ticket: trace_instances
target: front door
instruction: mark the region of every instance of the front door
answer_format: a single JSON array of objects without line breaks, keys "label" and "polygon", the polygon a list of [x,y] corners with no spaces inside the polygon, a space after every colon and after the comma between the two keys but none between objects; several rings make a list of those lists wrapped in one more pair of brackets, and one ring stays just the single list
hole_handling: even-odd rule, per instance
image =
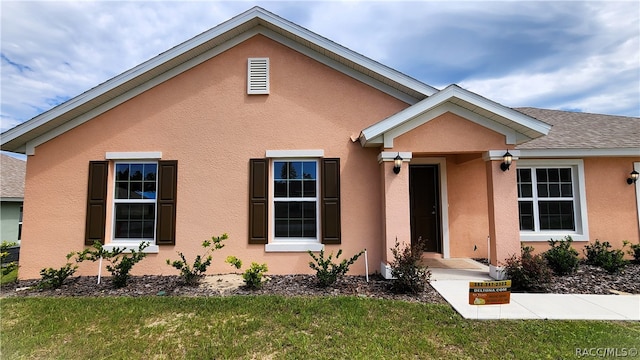
[{"label": "front door", "polygon": [[438,165],[410,165],[409,170],[410,203],[411,239],[413,245],[421,238],[425,243],[425,251],[442,253],[442,248],[440,226],[440,202],[439,169]]}]

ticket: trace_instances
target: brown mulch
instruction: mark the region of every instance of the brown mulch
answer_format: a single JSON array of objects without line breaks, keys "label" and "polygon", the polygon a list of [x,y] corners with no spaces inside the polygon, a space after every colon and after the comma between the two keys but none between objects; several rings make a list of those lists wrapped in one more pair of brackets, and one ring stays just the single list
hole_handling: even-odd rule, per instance
[{"label": "brown mulch", "polygon": [[[127,286],[120,289],[114,289],[108,277],[102,279],[101,284],[97,284],[97,276],[84,276],[68,278],[60,289],[37,289],[38,280],[24,280],[0,286],[0,297],[23,296],[27,297],[48,296],[56,297],[67,296],[101,297],[108,296],[126,296],[130,297],[149,296],[206,296],[257,295],[308,296],[333,296],[344,295],[383,299],[391,299],[424,303],[445,303],[444,299],[429,285],[421,294],[396,294],[391,289],[391,282],[378,275],[369,276],[369,283],[364,276],[345,276],[331,287],[323,288],[318,286],[314,275],[271,275],[261,289],[253,290],[242,287],[222,287],[223,280],[215,276],[208,276],[197,286],[185,286],[178,276],[162,276],[148,275],[131,277]],[[553,278],[548,287],[548,293],[575,294],[608,294],[623,293],[640,294],[640,264],[630,264],[621,272],[612,274],[593,266],[581,264],[577,272],[571,275]]]}]

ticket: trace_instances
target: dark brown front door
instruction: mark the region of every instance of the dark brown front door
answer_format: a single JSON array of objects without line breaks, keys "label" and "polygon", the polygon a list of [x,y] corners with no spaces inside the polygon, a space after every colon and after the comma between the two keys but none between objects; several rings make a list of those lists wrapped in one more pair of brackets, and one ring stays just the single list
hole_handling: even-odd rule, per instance
[{"label": "dark brown front door", "polygon": [[438,165],[412,165],[409,167],[410,175],[409,183],[410,189],[411,233],[411,240],[413,245],[420,237],[425,243],[425,251],[434,252],[442,252],[440,229],[439,173],[439,169]]}]

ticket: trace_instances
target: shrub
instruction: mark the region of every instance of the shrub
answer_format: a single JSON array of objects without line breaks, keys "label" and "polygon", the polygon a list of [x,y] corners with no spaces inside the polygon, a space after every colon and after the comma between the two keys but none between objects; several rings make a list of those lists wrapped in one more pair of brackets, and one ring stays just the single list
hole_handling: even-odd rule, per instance
[{"label": "shrub", "polygon": [[573,241],[572,236],[567,236],[562,240],[556,240],[550,239],[548,242],[551,248],[542,255],[546,259],[549,266],[556,275],[565,275],[573,273],[577,270],[579,263],[578,252],[571,245]]},{"label": "shrub", "polygon": [[180,275],[185,283],[188,285],[193,285],[197,284],[206,272],[212,261],[212,257],[211,253],[216,250],[220,249],[224,247],[223,241],[228,239],[228,234],[225,233],[217,237],[213,236],[210,240],[206,240],[202,242],[202,246],[205,250],[204,254],[200,255],[197,255],[193,262],[193,265],[190,266],[182,252],[177,253],[181,260],[174,260],[172,263],[169,258],[165,262],[180,271]]},{"label": "shrub", "polygon": [[[256,289],[261,288],[264,282],[263,278],[263,274],[268,271],[267,264],[260,264],[252,262],[250,269],[246,269],[242,276],[245,284],[247,288]],[[226,262],[239,269],[242,267],[242,261],[234,256],[227,256]]]},{"label": "shrub", "polygon": [[125,287],[130,276],[130,271],[134,265],[142,260],[147,255],[142,251],[149,246],[149,242],[141,242],[137,250],[131,249],[130,252],[125,248],[114,247],[111,251],[105,250],[100,242],[95,242],[92,249],[86,249],[78,254],[80,261],[88,260],[95,261],[102,258],[110,262],[106,267],[112,276],[112,283],[115,288],[120,288]]},{"label": "shrub", "polygon": [[[61,287],[66,279],[74,274],[77,270],[78,266],[69,262],[72,257],[78,253],[72,252],[66,255],[67,263],[59,269],[48,268],[44,268],[40,270],[41,279],[37,286],[40,288],[51,288],[56,289]],[[81,261],[81,260],[76,259],[76,262]]]},{"label": "shrub", "polygon": [[9,253],[7,250],[11,247],[18,245],[16,242],[11,242],[3,241],[0,245],[0,275],[4,276],[12,272],[18,268],[18,263],[15,261],[6,262],[7,257],[9,257]]},{"label": "shrub", "polygon": [[395,244],[391,250],[395,260],[390,264],[391,268],[391,273],[394,278],[392,285],[392,289],[396,292],[403,293],[420,293],[424,291],[425,287],[429,282],[431,274],[427,267],[421,264],[421,259],[424,249],[424,244],[420,239],[414,245],[401,248],[397,238]]},{"label": "shrub", "polygon": [[[315,262],[311,261],[309,263],[310,268],[316,271],[316,277],[320,286],[325,287],[329,286],[336,282],[339,277],[341,277],[347,273],[349,268],[364,252],[363,250],[349,259],[350,260],[344,259],[339,263],[332,262],[333,253],[329,255],[325,260],[324,255],[324,250],[321,250],[318,256],[309,251],[308,252]],[[339,249],[334,260],[338,261],[338,259],[342,253],[342,249]]]},{"label": "shrub", "polygon": [[640,264],[640,243],[638,244],[632,244],[626,241],[623,243],[626,245],[630,245],[630,249],[626,252],[633,257],[633,258],[632,262],[636,264]]},{"label": "shrub", "polygon": [[551,272],[544,258],[540,255],[532,255],[533,247],[527,246],[523,246],[521,252],[521,256],[512,255],[505,263],[505,274],[507,278],[512,280],[512,289],[515,291],[526,291],[537,292],[544,291],[551,278]]},{"label": "shrub", "polygon": [[615,273],[620,271],[627,265],[627,261],[624,258],[624,252],[619,249],[611,249],[612,247],[609,242],[600,242],[597,238],[591,246],[591,244],[585,245],[583,251],[586,257],[586,263],[592,265],[600,267],[610,273]]}]

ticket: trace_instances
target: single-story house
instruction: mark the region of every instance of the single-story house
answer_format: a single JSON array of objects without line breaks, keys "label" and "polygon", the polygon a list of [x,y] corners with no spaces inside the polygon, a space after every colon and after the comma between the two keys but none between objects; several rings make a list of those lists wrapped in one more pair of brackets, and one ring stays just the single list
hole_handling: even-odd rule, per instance
[{"label": "single-story house", "polygon": [[12,243],[19,243],[21,239],[23,202],[24,198],[24,188],[26,168],[26,161],[2,153],[0,156],[0,241]]},{"label": "single-story house", "polygon": [[[36,278],[41,268],[62,266],[67,253],[99,241],[107,246],[136,247],[142,241],[149,241],[148,256],[133,269],[133,274],[177,274],[165,261],[182,251],[189,259],[202,252],[201,241],[226,232],[231,237],[216,254],[210,272],[229,272],[226,255],[267,264],[271,274],[310,273],[308,251],[344,252],[347,257],[367,248],[369,269],[388,276],[394,243],[410,244],[420,238],[427,242],[426,256],[446,258],[490,258],[492,275],[498,278],[503,260],[520,252],[521,242],[545,251],[548,239],[571,235],[578,248],[598,238],[620,248],[624,239],[636,244],[640,241],[638,183],[630,175],[640,169],[640,119],[529,108],[512,109],[453,84],[439,90],[361,55],[257,6],[2,134],[1,149],[28,154],[20,278]],[[365,262],[360,260],[351,267],[351,274],[365,274]],[[79,274],[96,274],[96,269],[82,265]]]}]

